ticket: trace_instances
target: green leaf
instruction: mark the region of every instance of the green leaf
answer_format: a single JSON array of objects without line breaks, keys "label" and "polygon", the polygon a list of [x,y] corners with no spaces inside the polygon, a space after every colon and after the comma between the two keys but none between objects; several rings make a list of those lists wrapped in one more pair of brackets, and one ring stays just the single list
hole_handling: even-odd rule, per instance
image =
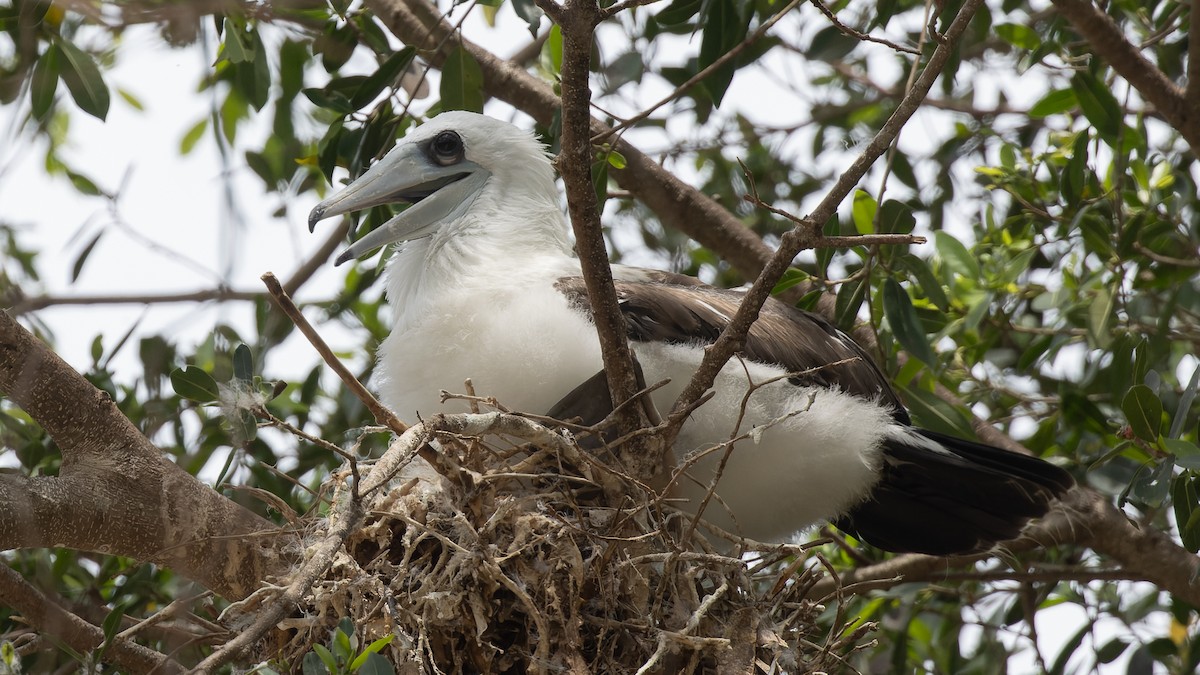
[{"label": "green leaf", "polygon": [[117,95],[122,99],[132,108],[140,112],[145,112],[145,105],[131,92],[125,89],[117,87]]},{"label": "green leaf", "polygon": [[174,391],[180,396],[187,399],[203,403],[215,402],[219,397],[219,390],[216,382],[209,373],[196,366],[190,366],[180,369],[176,369],[171,372],[169,377]]},{"label": "green leaf", "polygon": [[321,108],[327,109],[343,115],[352,113],[357,110],[346,96],[340,92],[332,91],[326,89],[306,88],[301,91],[313,104]]},{"label": "green leaf", "polygon": [[1156,508],[1161,505],[1168,495],[1172,484],[1172,476],[1175,465],[1173,459],[1169,457],[1153,466],[1152,470],[1140,472],[1131,485],[1131,490],[1137,501],[1141,504]]},{"label": "green leaf", "polygon": [[936,356],[926,337],[908,294],[894,278],[888,278],[883,285],[883,303],[885,315],[897,340],[906,351],[932,368],[938,363]]},{"label": "green leaf", "polygon": [[76,282],[87,260],[95,248],[104,232],[101,229],[84,248],[77,257],[73,264],[70,278],[72,283]]},{"label": "green leaf", "polygon": [[542,10],[535,4],[534,0],[512,0],[512,6],[514,11],[518,17],[525,21],[530,31],[531,37],[536,38],[540,25],[541,18],[543,14]]},{"label": "green leaf", "polygon": [[231,434],[237,444],[244,444],[254,440],[257,436],[257,421],[253,413],[248,410],[241,408],[237,408],[234,412],[232,416],[226,420],[229,424],[231,428]]},{"label": "green leaf", "polygon": [[209,117],[202,118],[185,133],[180,143],[180,155],[188,155],[194,148],[206,130],[209,123]]},{"label": "green leaf", "polygon": [[250,348],[244,343],[238,345],[235,349],[233,356],[233,363],[234,379],[250,382],[253,378],[253,357]]},{"label": "green leaf", "polygon": [[301,675],[330,675],[331,672],[319,653],[315,650],[318,645],[314,645],[314,650],[306,653],[302,661]]},{"label": "green leaf", "polygon": [[232,64],[239,64],[251,61],[255,57],[252,48],[246,43],[246,35],[241,24],[229,18],[224,19],[224,39],[221,50],[218,56],[218,60],[225,60]]},{"label": "green leaf", "polygon": [[1175,456],[1177,464],[1183,468],[1195,470],[1200,470],[1200,448],[1196,444],[1186,440],[1168,438],[1163,440],[1163,446],[1165,450]]},{"label": "green leaf", "polygon": [[875,219],[878,209],[878,205],[875,199],[864,190],[856,189],[853,197],[852,210],[852,218],[858,233],[862,235],[873,234],[875,230]]},{"label": "green leaf", "polygon": [[927,299],[943,312],[949,308],[949,301],[941,284],[925,260],[912,254],[905,254],[897,258],[898,266],[910,273],[917,283],[917,287],[922,291]]},{"label": "green leaf", "polygon": [[51,107],[54,99],[60,74],[60,70],[58,62],[60,51],[52,44],[37,61],[33,70],[30,86],[30,94],[32,111],[35,118],[43,119]]},{"label": "green leaf", "polygon": [[[743,40],[747,34],[750,11],[742,12],[736,0],[707,0],[707,10],[704,14],[703,31],[697,65],[698,69],[702,70],[710,66]],[[701,83],[714,105],[719,106],[732,80],[737,64],[732,60],[726,62],[707,76]]]},{"label": "green leaf", "polygon": [[903,387],[904,398],[914,418],[922,427],[939,432],[971,439],[974,435],[968,419],[960,409],[947,403],[923,387],[915,386]]},{"label": "green leaf", "polygon": [[548,35],[546,43],[543,50],[543,54],[549,59],[551,70],[555,73],[561,73],[563,56],[563,41],[560,27],[557,25],[552,25]]},{"label": "green leaf", "polygon": [[1088,308],[1088,332],[1094,343],[1101,348],[1107,348],[1111,343],[1113,339],[1110,327],[1113,320],[1116,295],[1112,288],[1102,287],[1096,291],[1096,296]]},{"label": "green leaf", "polygon": [[777,295],[791,288],[809,280],[810,276],[802,270],[794,267],[789,267],[784,273],[779,281],[771,291],[773,295]]},{"label": "green leaf", "polygon": [[240,64],[237,70],[237,81],[247,102],[257,111],[262,110],[269,98],[271,79],[269,61],[264,44],[258,31],[251,31],[249,35],[252,48],[252,56],[249,63]]},{"label": "green leaf", "polygon": [[464,110],[482,113],[483,107],[483,76],[479,64],[464,48],[456,47],[449,55],[443,67],[440,88],[442,110]]},{"label": "green leaf", "polygon": [[614,150],[608,152],[607,157],[608,163],[614,168],[618,169],[618,170],[626,168],[627,164],[626,158],[620,153]]},{"label": "green leaf", "polygon": [[674,0],[671,4],[655,15],[654,19],[660,26],[683,26],[689,23],[694,16],[700,11],[704,0]]},{"label": "green leaf", "polygon": [[883,233],[898,234],[908,234],[915,228],[916,222],[912,208],[908,205],[895,199],[890,199],[883,201],[878,219],[879,231]]},{"label": "green leaf", "polygon": [[848,281],[842,284],[837,293],[835,304],[835,324],[844,331],[852,329],[857,320],[858,312],[864,300],[866,291],[864,280],[860,278]]},{"label": "green leaf", "polygon": [[1124,397],[1121,406],[1132,431],[1137,437],[1150,442],[1157,442],[1162,414],[1162,405],[1159,399],[1148,386],[1140,384],[1132,386]]},{"label": "green leaf", "polygon": [[817,32],[813,38],[806,53],[806,57],[815,61],[834,62],[840,61],[854,50],[859,45],[859,41],[855,38],[845,34],[837,26],[828,26]]},{"label": "green leaf", "polygon": [[1096,652],[1096,658],[1099,663],[1110,663],[1118,658],[1130,644],[1126,638],[1117,637],[1111,639],[1099,648]]},{"label": "green leaf", "polygon": [[363,656],[364,662],[360,667],[351,669],[363,675],[395,675],[395,671],[391,663],[385,658],[379,654],[375,653],[365,653]]},{"label": "green leaf", "polygon": [[1200,478],[1194,471],[1185,471],[1174,478],[1172,485],[1172,503],[1181,540],[1184,548],[1193,553],[1200,551]]},{"label": "green leaf", "polygon": [[596,197],[598,210],[602,213],[608,194],[608,161],[594,161],[591,167],[591,176]]},{"label": "green leaf", "polygon": [[1028,112],[1029,116],[1035,118],[1043,118],[1053,115],[1060,114],[1074,109],[1079,105],[1073,89],[1059,89],[1051,91],[1031,106]]},{"label": "green leaf", "polygon": [[329,673],[338,673],[337,663],[331,652],[327,648],[320,644],[313,644],[313,651],[317,654]]},{"label": "green leaf", "polygon": [[392,641],[395,635],[390,635],[376,640],[369,645],[350,663],[349,668],[352,671],[358,671],[367,661],[370,655],[375,654]]},{"label": "green leaf", "polygon": [[85,195],[92,196],[100,196],[104,193],[91,179],[84,175],[69,169],[68,168],[66,175],[76,190]]},{"label": "green leaf", "polygon": [[81,110],[103,121],[106,117],[110,104],[110,95],[99,69],[92,57],[68,41],[60,39],[55,41],[55,46],[61,51],[61,75],[72,97]]},{"label": "green leaf", "polygon": [[1004,23],[994,25],[994,30],[1001,39],[1020,49],[1033,50],[1038,48],[1041,44],[1041,39],[1037,32],[1028,26],[1022,24]]},{"label": "green leaf", "polygon": [[1060,652],[1048,671],[1050,675],[1063,675],[1070,659],[1074,655],[1081,645],[1083,641],[1094,629],[1093,622],[1088,621],[1068,640],[1064,644]]},{"label": "green leaf", "polygon": [[972,280],[978,280],[982,274],[975,258],[959,240],[947,232],[940,230],[934,233],[935,241],[935,246],[941,259],[951,271]]},{"label": "green leaf", "polygon": [[1119,103],[1105,84],[1094,76],[1084,71],[1078,71],[1072,76],[1071,85],[1081,110],[1092,125],[1110,145],[1114,144],[1123,123],[1123,113]]},{"label": "green leaf", "polygon": [[407,69],[412,62],[416,52],[415,48],[405,47],[390,56],[377,68],[375,72],[366,78],[350,98],[351,106],[356,109],[363,107],[372,101],[386,88],[395,86],[401,76]]}]

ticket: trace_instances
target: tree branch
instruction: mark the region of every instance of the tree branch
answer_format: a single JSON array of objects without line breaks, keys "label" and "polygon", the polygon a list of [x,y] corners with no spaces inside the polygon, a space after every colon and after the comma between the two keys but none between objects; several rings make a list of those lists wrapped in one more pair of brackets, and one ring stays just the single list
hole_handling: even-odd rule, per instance
[{"label": "tree branch", "polygon": [[[23,298],[16,302],[7,310],[11,315],[18,316],[50,307],[67,305],[78,306],[124,304],[140,304],[144,305],[195,302],[255,301],[268,298],[264,292],[241,291],[220,287],[212,289],[186,292],[153,294],[122,294],[59,296],[49,296],[45,295]],[[340,246],[348,232],[351,222],[343,218],[317,250],[295,270],[283,285],[284,292],[292,296],[319,270],[326,264]]]},{"label": "tree branch", "polygon": [[0,547],[62,546],[128,557],[164,565],[228,598],[241,598],[253,591],[267,576],[281,572],[290,563],[289,537],[274,525],[209,488],[165,457],[119,410],[107,393],[101,392],[7,314],[0,312],[0,390],[41,425],[59,446],[63,458],[60,476],[31,478],[6,474],[0,482]]},{"label": "tree branch", "polygon": [[[595,0],[568,0],[562,11],[550,12],[555,6],[551,0],[538,3],[549,15],[558,17],[563,39],[562,78],[562,140],[557,165],[566,189],[569,212],[584,282],[600,344],[603,363],[618,427],[623,435],[650,424],[642,406],[621,406],[641,389],[633,364],[633,355],[628,342],[626,321],[620,309],[609,263],[591,171],[593,156],[590,129],[590,64],[594,30],[600,19],[600,12]],[[647,453],[641,447],[622,455],[636,461],[626,469],[647,480],[662,468],[662,451]]]},{"label": "tree branch", "polygon": [[[1147,100],[1151,102],[1170,125],[1180,132],[1190,146],[1194,155],[1200,155],[1200,109],[1188,103],[1183,91],[1147,59],[1126,38],[1114,21],[1089,0],[1051,0],[1057,9],[1088,42],[1090,47],[1103,58]],[[1188,71],[1190,76],[1196,60],[1195,49],[1189,49]],[[1195,26],[1198,22],[1193,14],[1190,25]]]}]

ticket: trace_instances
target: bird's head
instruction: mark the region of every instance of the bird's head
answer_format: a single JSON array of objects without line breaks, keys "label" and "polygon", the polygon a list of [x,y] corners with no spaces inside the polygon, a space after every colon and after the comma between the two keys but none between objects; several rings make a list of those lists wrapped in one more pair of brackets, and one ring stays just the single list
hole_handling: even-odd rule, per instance
[{"label": "bird's head", "polygon": [[310,232],[321,219],[385,204],[408,202],[412,206],[355,242],[337,258],[337,265],[389,244],[415,240],[435,234],[443,225],[457,221],[469,212],[479,196],[490,187],[498,187],[507,199],[519,199],[521,190],[554,196],[553,174],[544,148],[531,134],[505,122],[475,113],[456,111],[440,114],[407,135],[385,156],[357,179],[315,207],[309,217]]}]

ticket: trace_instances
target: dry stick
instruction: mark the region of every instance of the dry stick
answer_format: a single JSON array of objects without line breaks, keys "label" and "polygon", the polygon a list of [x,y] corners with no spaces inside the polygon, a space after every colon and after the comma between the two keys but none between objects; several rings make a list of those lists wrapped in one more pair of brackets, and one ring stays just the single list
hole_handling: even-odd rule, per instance
[{"label": "dry stick", "polygon": [[[268,272],[261,277],[269,292],[279,306],[295,324],[322,358],[350,390],[372,413],[378,423],[387,427],[397,434],[403,434],[409,427],[399,419],[358,381],[356,377],[344,366],[309,322],[280,285],[277,278],[272,273]],[[423,448],[420,455],[428,461],[434,461],[436,455],[429,448]]]},{"label": "dry stick", "polygon": [[[104,631],[54,602],[7,565],[0,565],[0,602],[18,612],[21,618],[44,635],[50,636],[80,653],[91,653],[106,641]],[[102,660],[131,672],[181,673],[185,671],[181,665],[163,654],[118,636],[109,645]]]},{"label": "dry stick", "polygon": [[882,45],[894,50],[920,57],[921,51],[910,47],[904,47],[884,39],[875,37],[857,30],[842,23],[837,17],[835,13],[819,0],[811,0],[812,4],[841,32],[860,41],[871,42]]},{"label": "dry stick", "polygon": [[910,92],[901,101],[892,115],[860,155],[840,177],[835,185],[806,220],[808,224],[794,228],[782,236],[779,250],[774,254],[742,301],[738,311],[716,341],[708,347],[698,370],[676,401],[673,409],[679,409],[695,400],[711,387],[717,375],[728,359],[743,346],[746,334],[775,285],[798,253],[820,241],[820,228],[836,213],[836,209],[871,166],[888,148],[907,121],[915,112],[946,64],[957,41],[984,0],[968,0],[962,7]]}]

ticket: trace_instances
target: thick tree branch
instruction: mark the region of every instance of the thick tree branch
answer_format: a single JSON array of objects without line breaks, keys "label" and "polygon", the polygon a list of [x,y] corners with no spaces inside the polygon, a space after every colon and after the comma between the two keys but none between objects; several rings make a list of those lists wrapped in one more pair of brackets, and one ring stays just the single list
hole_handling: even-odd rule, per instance
[{"label": "thick tree branch", "polygon": [[[1194,103],[1190,105],[1183,91],[1152,63],[1142,55],[1138,48],[1129,42],[1114,21],[1089,0],[1051,0],[1057,9],[1088,42],[1091,49],[1104,59],[1146,99],[1156,107],[1165,120],[1181,134],[1191,147],[1194,156],[1200,153],[1200,110]],[[1190,75],[1195,61],[1195,48],[1190,48],[1188,68]],[[1191,25],[1195,26],[1197,20],[1193,17]]]},{"label": "thick tree branch", "polygon": [[228,598],[241,598],[256,589],[267,576],[281,572],[288,565],[288,538],[271,523],[212,490],[163,456],[120,411],[109,396],[92,385],[8,315],[0,311],[0,390],[38,422],[57,443],[64,457],[59,477],[25,478],[8,474],[0,484],[0,547],[59,546],[125,556],[166,566]]},{"label": "thick tree branch", "polygon": [[[6,565],[0,565],[0,603],[17,611],[22,619],[39,632],[62,642],[78,653],[87,654],[93,653],[105,640],[103,630],[66,610],[59,604],[52,601],[27,582],[17,573]],[[165,655],[122,638],[117,637],[106,649],[103,661],[113,664],[128,672],[141,673],[156,672],[164,675],[183,672],[183,667]]]}]

